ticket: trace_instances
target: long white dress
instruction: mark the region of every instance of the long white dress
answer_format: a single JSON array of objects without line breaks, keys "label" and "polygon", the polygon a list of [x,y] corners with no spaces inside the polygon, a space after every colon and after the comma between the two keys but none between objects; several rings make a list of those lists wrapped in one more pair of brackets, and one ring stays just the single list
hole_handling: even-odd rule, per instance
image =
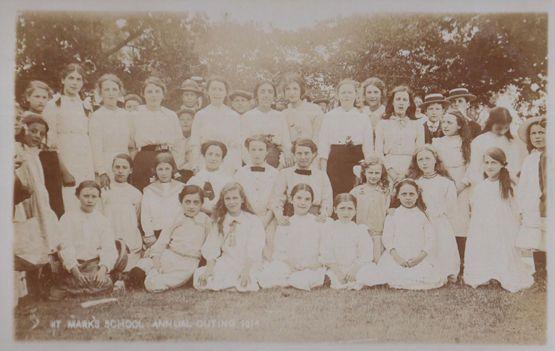
[{"label": "long white dress", "polygon": [[[326,230],[323,236],[321,246],[321,262],[328,267],[326,273],[330,279],[332,289],[348,289],[359,290],[365,285],[370,286],[384,283],[376,264],[372,262],[373,254],[373,243],[368,229],[365,225],[357,224],[353,222],[344,223],[338,220],[326,222]],[[356,279],[353,281],[341,281],[330,267],[330,265],[338,265],[343,272],[349,271],[356,267],[357,268]]]},{"label": "long white dress", "polygon": [[422,190],[422,197],[427,208],[426,212],[434,230],[435,238],[431,254],[435,257],[443,276],[450,276],[457,277],[460,270],[460,258],[454,232],[452,223],[457,211],[457,195],[455,185],[453,181],[437,174],[434,178],[427,178],[421,177],[416,181]]},{"label": "long white dress", "polygon": [[[465,177],[467,168],[462,152],[462,138],[458,135],[453,136],[445,136],[438,138],[433,138],[432,144],[436,149],[440,158],[443,162],[444,166],[453,180],[458,183],[461,183]],[[457,210],[451,222],[456,236],[465,238],[468,232],[468,227],[470,219],[470,188],[467,187],[457,195]]]},{"label": "long white dress", "polygon": [[[440,269],[434,256],[430,254],[433,247],[434,236],[432,225],[424,213],[416,207],[408,208],[401,206],[396,208],[394,213],[387,216],[384,224],[383,243],[386,249],[378,264],[378,268],[381,272],[383,278],[390,287],[401,289],[421,290],[437,288],[443,285],[448,279],[440,273]],[[423,250],[428,254],[418,265],[408,268],[400,266],[389,253],[393,248],[403,259],[407,260],[418,256]]]},{"label": "long white dress", "polygon": [[128,260],[126,271],[133,267],[141,257],[142,245],[142,238],[139,229],[139,217],[142,195],[140,191],[128,183],[122,183],[112,182],[109,190],[102,193],[102,212],[109,220],[111,224],[115,238],[123,240],[129,249]]},{"label": "long white dress", "polygon": [[514,292],[530,287],[534,282],[531,271],[524,263],[515,245],[516,237],[519,229],[518,212],[514,199],[506,200],[501,198],[499,182],[486,179],[476,185],[471,201],[472,213],[470,224],[470,229],[466,244],[465,259],[464,282],[474,287],[487,283],[492,279],[499,281],[504,289]]},{"label": "long white dress", "polygon": [[540,203],[541,191],[539,181],[539,165],[541,153],[535,149],[526,157],[523,164],[516,195],[520,211],[522,215],[522,222],[516,243],[517,247],[525,249],[533,249],[545,251],[546,249],[545,224],[540,215]]},{"label": "long white dress", "polygon": [[114,156],[121,153],[125,154],[129,154],[129,147],[134,144],[131,139],[131,120],[128,112],[120,108],[113,110],[108,109],[102,106],[90,116],[89,131],[95,172],[99,175],[105,173],[112,177],[112,164]]},{"label": "long white dress", "polygon": [[[88,180],[94,180],[94,173],[92,151],[89,136],[89,120],[85,113],[82,100],[78,97],[74,97],[60,96],[61,102],[60,108],[56,104],[57,98],[48,102],[43,111],[43,116],[49,125],[49,129],[47,137],[47,144],[51,147],[56,147],[60,158],[71,175],[75,178],[76,186],[83,181]],[[78,209],[80,205],[78,200],[75,195],[75,187],[63,187],[62,192],[65,210]]]},{"label": "long white dress", "polygon": [[273,254],[271,262],[266,262],[263,269],[259,275],[259,283],[262,288],[281,287],[291,286],[298,289],[307,290],[323,285],[326,271],[320,260],[321,250],[321,242],[325,228],[323,224],[316,221],[316,217],[310,213],[302,216],[294,215],[289,218],[290,225],[283,226],[278,226],[275,236],[275,250]]},{"label": "long white dress", "polygon": [[[208,260],[216,260],[212,276],[208,280],[205,286],[200,286],[200,278],[206,270],[206,266],[200,267],[194,272],[193,285],[196,289],[221,290],[234,288],[241,292],[250,291],[255,291],[259,289],[257,278],[262,264],[262,253],[265,243],[265,232],[262,222],[256,215],[242,211],[240,215],[236,217],[226,214],[223,224],[223,233],[219,233],[215,223],[202,248],[202,255]],[[242,286],[239,277],[246,264],[250,264],[249,281],[246,286]]]}]

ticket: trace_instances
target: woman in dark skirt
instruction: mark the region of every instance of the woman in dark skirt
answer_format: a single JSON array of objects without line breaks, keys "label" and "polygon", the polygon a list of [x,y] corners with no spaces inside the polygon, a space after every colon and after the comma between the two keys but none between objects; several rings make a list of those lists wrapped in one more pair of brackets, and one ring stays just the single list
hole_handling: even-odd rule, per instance
[{"label": "woman in dark skirt", "polygon": [[358,83],[352,80],[342,80],[337,87],[337,96],[341,105],[326,114],[320,131],[319,144],[320,168],[327,171],[332,187],[334,198],[337,194],[349,192],[355,184],[355,177],[353,173],[353,166],[357,165],[359,161],[370,156],[373,144],[373,136],[371,122],[366,116],[358,111],[354,106]]},{"label": "woman in dark skirt", "polygon": [[134,125],[133,132],[133,137],[136,148],[139,150],[134,159],[134,167],[132,179],[132,184],[141,191],[150,183],[156,155],[161,151],[168,151],[173,152],[174,145],[183,137],[180,124],[177,115],[172,111],[166,108],[161,105],[167,88],[160,78],[154,77],[150,77],[145,81],[143,92],[146,104],[139,106],[132,119]]}]

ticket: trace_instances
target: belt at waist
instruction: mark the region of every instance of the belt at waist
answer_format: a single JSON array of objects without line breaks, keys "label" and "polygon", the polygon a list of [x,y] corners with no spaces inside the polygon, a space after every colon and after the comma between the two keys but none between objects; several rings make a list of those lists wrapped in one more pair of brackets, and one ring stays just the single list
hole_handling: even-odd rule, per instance
[{"label": "belt at waist", "polygon": [[186,254],[179,252],[176,250],[170,247],[168,249],[174,253],[182,257],[187,258],[195,259],[199,260],[200,258],[200,254],[198,255],[192,255]]},{"label": "belt at waist", "polygon": [[140,148],[140,151],[165,151],[169,150],[169,146],[168,145],[156,144],[149,144],[151,145],[147,145]]}]

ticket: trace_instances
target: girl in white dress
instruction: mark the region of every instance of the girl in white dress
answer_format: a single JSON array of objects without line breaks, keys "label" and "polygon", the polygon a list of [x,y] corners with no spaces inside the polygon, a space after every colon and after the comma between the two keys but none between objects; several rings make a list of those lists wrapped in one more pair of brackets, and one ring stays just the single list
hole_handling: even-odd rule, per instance
[{"label": "girl in white dress", "polygon": [[194,272],[193,285],[196,289],[222,290],[232,288],[242,292],[247,291],[255,291],[259,289],[257,277],[262,265],[262,253],[265,242],[265,232],[261,221],[253,212],[242,187],[239,183],[229,183],[223,188],[217,203],[213,216],[214,225],[201,251],[207,262],[206,266],[200,267]]},{"label": "girl in white dress", "polygon": [[227,155],[227,147],[222,143],[218,141],[209,141],[204,143],[201,148],[201,153],[204,159],[202,170],[188,180],[187,184],[192,185],[196,185],[202,188],[205,197],[202,210],[207,214],[211,215],[218,200],[222,189],[228,183],[233,181],[233,178],[221,168],[223,162]]},{"label": "girl in white dress", "polygon": [[144,234],[144,243],[148,248],[157,240],[160,235],[161,231],[170,227],[181,213],[181,205],[178,198],[179,193],[183,190],[184,184],[173,179],[176,169],[175,161],[169,152],[162,152],[156,155],[154,172],[157,180],[144,189],[140,216],[141,224]]},{"label": "girl in white dress", "polygon": [[383,119],[379,121],[376,129],[375,150],[379,155],[383,157],[387,171],[392,181],[397,181],[402,179],[406,176],[411,160],[412,156],[417,147],[425,144],[424,130],[422,122],[416,119],[415,114],[416,108],[411,90],[405,86],[397,86],[390,94],[388,100],[385,114]]},{"label": "girl in white dress", "polygon": [[374,241],[374,250],[380,253],[383,251],[381,240],[383,232],[383,228],[391,197],[388,176],[383,163],[377,155],[373,155],[366,161],[362,161],[359,166],[355,166],[353,171],[359,180],[360,185],[356,186],[350,193],[355,197],[357,202],[356,215],[356,223],[367,226]]},{"label": "girl in white dress", "polygon": [[133,144],[131,137],[131,121],[128,113],[117,105],[119,100],[123,93],[123,84],[119,78],[112,74],[104,74],[97,82],[97,88],[102,100],[102,106],[91,115],[89,130],[96,178],[101,187],[105,189],[109,187],[110,182],[113,178],[112,169],[112,163],[115,155],[120,154],[129,154]]},{"label": "girl in white dress", "polygon": [[522,222],[516,244],[520,248],[524,250],[533,250],[533,254],[536,272],[545,274],[546,228],[546,220],[545,205],[542,206],[542,202],[545,203],[545,192],[546,185],[543,179],[545,177],[546,123],[545,117],[535,117],[527,120],[519,127],[518,134],[522,141],[527,143],[530,154],[525,158],[516,194],[521,214]]},{"label": "girl in white dress", "polygon": [[[266,162],[276,168],[280,167],[282,168],[292,166],[293,162],[292,156],[290,151],[291,147],[291,142],[287,125],[282,113],[271,108],[276,96],[276,90],[273,84],[269,81],[262,81],[255,86],[254,93],[255,99],[257,103],[257,107],[247,112],[241,119],[241,124],[242,144],[244,144],[247,138],[257,135],[262,135],[266,136],[269,142],[268,154],[266,158]],[[243,159],[245,163],[249,163],[249,153],[247,148],[243,148]]]},{"label": "girl in white dress", "polygon": [[217,77],[213,77],[207,81],[207,93],[210,100],[210,104],[196,113],[192,127],[190,143],[192,150],[193,163],[197,171],[202,169],[201,148],[203,143],[213,140],[218,141],[226,145],[228,152],[227,157],[222,165],[222,170],[230,176],[234,174],[237,169],[241,167],[241,128],[239,114],[224,104],[226,98],[229,93],[229,85],[224,79]]},{"label": "girl in white dress", "polygon": [[[75,179],[76,184],[86,180],[94,179],[94,173],[93,160],[89,135],[89,121],[84,104],[79,95],[83,86],[84,72],[81,66],[77,64],[69,64],[62,73],[62,82],[63,88],[62,95],[48,102],[43,112],[43,116],[48,123],[49,129],[47,141],[49,146],[57,149],[61,161]],[[66,186],[62,189],[65,211],[79,208],[79,202],[75,196],[75,186]]]},{"label": "girl in white dress", "polygon": [[513,184],[507,168],[507,159],[502,149],[493,147],[484,152],[484,166],[486,179],[476,185],[471,198],[472,213],[465,255],[464,282],[475,288],[480,285],[486,284],[491,280],[497,280],[503,288],[511,292],[516,292],[529,287],[534,283],[531,270],[525,265],[515,244],[516,239],[519,229],[519,214],[513,194]]},{"label": "girl in white dress", "polygon": [[483,158],[486,150],[492,147],[497,147],[504,151],[507,158],[507,169],[514,182],[517,180],[521,169],[522,163],[526,155],[526,147],[524,143],[519,140],[514,138],[510,130],[512,119],[509,111],[503,107],[496,107],[490,110],[488,119],[485,127],[483,133],[474,139],[471,144],[471,158],[467,173],[467,182],[471,182],[472,185],[480,183],[483,179],[483,173],[484,169]]},{"label": "girl in white dress", "polygon": [[467,167],[470,161],[470,144],[472,140],[472,136],[465,117],[457,110],[451,110],[442,117],[441,126],[444,136],[432,139],[432,144],[435,148],[445,168],[455,183],[457,191],[457,211],[451,221],[456,238],[461,264],[461,270],[460,274],[462,274],[464,269],[464,257],[466,238],[470,217],[470,190],[465,182],[465,178]]},{"label": "girl in white dress", "polygon": [[353,166],[370,155],[373,149],[373,133],[371,124],[369,119],[358,111],[354,106],[356,91],[358,83],[349,79],[341,81],[337,87],[337,93],[339,98],[340,106],[326,113],[320,130],[319,147],[320,169],[327,172],[331,183],[334,196],[350,191],[355,184],[355,178],[352,172]]},{"label": "girl in white dress", "polygon": [[130,276],[131,283],[136,287],[143,287],[150,292],[160,292],[179,287],[191,279],[200,262],[201,249],[206,239],[212,224],[210,219],[207,215],[200,211],[204,196],[201,188],[194,185],[186,185],[179,195],[183,213],[170,228],[162,232],[160,237],[154,245],[146,251],[144,256],[132,270]]},{"label": "girl in white dress", "polygon": [[130,156],[124,153],[116,155],[112,164],[112,176],[114,180],[111,184],[109,189],[105,191],[102,197],[103,214],[109,219],[116,239],[122,240],[127,246],[129,250],[128,261],[125,271],[127,271],[137,263],[141,256],[142,250],[142,238],[139,229],[139,220],[142,196],[141,192],[127,182],[133,169],[133,163]]},{"label": "girl in white dress", "polygon": [[375,250],[372,238],[368,229],[365,225],[353,223],[353,219],[356,213],[357,200],[352,194],[344,193],[336,196],[334,200],[334,209],[338,219],[325,224],[326,229],[321,241],[321,261],[327,268],[326,274],[330,279],[332,289],[350,289],[359,290],[365,285],[370,286],[384,283],[376,265],[382,252]]},{"label": "girl in white dress", "polygon": [[309,212],[315,194],[309,185],[301,183],[293,187],[291,194],[294,214],[289,219],[289,224],[278,226],[273,243],[275,248],[272,257],[272,261],[266,263],[263,270],[259,276],[259,283],[262,288],[281,287],[291,286],[298,289],[307,290],[323,285],[326,270],[321,261],[321,241],[325,228],[323,223],[318,222],[315,216]]},{"label": "girl in white dress", "polygon": [[416,182],[410,179],[404,179],[395,185],[394,205],[398,206],[393,213],[387,216],[384,227],[383,242],[386,249],[378,264],[379,269],[385,282],[391,287],[401,289],[421,290],[441,287],[447,280],[445,276],[440,273],[440,268],[435,258],[431,253],[433,248],[435,235],[431,224],[425,213],[426,208],[421,195],[421,191]]},{"label": "girl in white dress", "polygon": [[422,191],[422,198],[426,206],[426,213],[433,227],[435,236],[434,241],[434,245],[430,253],[436,260],[441,270],[442,276],[448,277],[450,281],[456,281],[460,270],[460,258],[453,228],[452,223],[457,211],[457,196],[455,184],[443,166],[442,162],[433,146],[427,144],[418,148],[414,154],[409,172],[412,179],[414,178]]}]

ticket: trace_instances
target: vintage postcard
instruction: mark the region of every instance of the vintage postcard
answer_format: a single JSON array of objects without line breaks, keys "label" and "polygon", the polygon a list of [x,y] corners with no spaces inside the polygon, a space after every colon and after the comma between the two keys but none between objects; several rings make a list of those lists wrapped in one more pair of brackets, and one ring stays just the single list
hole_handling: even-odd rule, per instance
[{"label": "vintage postcard", "polygon": [[2,335],[10,349],[78,347],[157,347],[149,343],[175,342],[202,348],[420,348],[424,349],[545,348],[553,345],[548,307],[551,282],[552,159],[549,132],[553,110],[549,77],[552,4],[546,2],[364,1],[235,1],[220,1],[24,2],[5,4],[2,93],[2,246],[3,254]]}]

